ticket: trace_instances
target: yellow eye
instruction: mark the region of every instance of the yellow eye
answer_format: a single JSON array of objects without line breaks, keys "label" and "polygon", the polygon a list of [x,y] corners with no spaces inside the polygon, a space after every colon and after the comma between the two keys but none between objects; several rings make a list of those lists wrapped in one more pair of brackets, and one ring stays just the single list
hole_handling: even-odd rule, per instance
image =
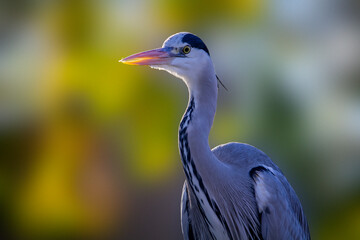
[{"label": "yellow eye", "polygon": [[192,48],[188,45],[186,46],[184,46],[182,50],[183,53],[186,54],[190,53],[191,49]]}]

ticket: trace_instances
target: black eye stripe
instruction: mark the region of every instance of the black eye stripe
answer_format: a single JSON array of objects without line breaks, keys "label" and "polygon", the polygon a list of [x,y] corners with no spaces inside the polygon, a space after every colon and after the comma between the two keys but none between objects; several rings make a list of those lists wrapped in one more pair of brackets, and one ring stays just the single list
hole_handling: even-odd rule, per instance
[{"label": "black eye stripe", "polygon": [[189,34],[184,35],[182,41],[185,43],[189,44],[192,48],[196,48],[204,50],[204,51],[210,55],[208,50],[206,46],[202,40],[198,37],[192,34],[188,33]]}]

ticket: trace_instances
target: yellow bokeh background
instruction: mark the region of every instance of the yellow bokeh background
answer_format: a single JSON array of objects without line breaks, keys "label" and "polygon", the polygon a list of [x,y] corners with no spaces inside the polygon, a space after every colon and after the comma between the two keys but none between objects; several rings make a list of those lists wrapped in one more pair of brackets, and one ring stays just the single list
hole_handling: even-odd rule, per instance
[{"label": "yellow bokeh background", "polygon": [[1,239],[182,239],[180,227],[180,196],[184,177],[177,147],[177,128],[188,99],[187,90],[182,82],[169,74],[144,67],[128,66],[118,63],[119,59],[140,51],[159,47],[168,36],[181,31],[190,31],[201,37],[208,46],[218,74],[229,90],[219,89],[218,110],[209,140],[212,147],[229,141],[247,142],[265,151],[282,169],[301,199],[313,239],[360,239],[360,93],[359,74],[360,52],[359,9],[349,1],[333,1],[328,5],[320,1],[298,1],[229,0],[219,1],[111,0],[101,1],[4,1],[0,9],[0,200]]}]

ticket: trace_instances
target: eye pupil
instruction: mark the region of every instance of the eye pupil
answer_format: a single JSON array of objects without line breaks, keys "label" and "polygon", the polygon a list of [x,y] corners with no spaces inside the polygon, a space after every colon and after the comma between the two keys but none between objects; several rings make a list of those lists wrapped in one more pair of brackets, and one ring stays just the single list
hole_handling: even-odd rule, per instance
[{"label": "eye pupil", "polygon": [[191,48],[189,46],[185,46],[183,49],[183,53],[188,54],[190,52]]}]

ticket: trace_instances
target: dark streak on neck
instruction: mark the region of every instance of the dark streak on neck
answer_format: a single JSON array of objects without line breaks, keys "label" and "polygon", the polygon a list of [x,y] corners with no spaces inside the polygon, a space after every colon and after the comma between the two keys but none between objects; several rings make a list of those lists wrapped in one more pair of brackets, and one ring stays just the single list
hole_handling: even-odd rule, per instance
[{"label": "dark streak on neck", "polygon": [[[184,171],[188,182],[191,189],[195,196],[196,202],[201,214],[205,221],[209,226],[212,226],[203,209],[199,199],[196,194],[200,192],[200,190],[203,192],[208,202],[218,218],[226,230],[228,235],[229,239],[233,239],[232,238],[229,227],[227,223],[221,213],[215,201],[211,200],[207,190],[203,182],[202,178],[196,168],[194,160],[192,158],[188,141],[188,136],[187,129],[190,123],[192,118],[192,114],[195,108],[195,103],[194,98],[195,97],[191,96],[188,107],[186,111],[180,124],[179,131],[179,147]],[[194,184],[193,182],[193,178],[196,178],[199,184],[200,189]],[[215,238],[210,230],[209,232],[214,240]],[[190,170],[190,165],[192,169],[192,173]]]}]

